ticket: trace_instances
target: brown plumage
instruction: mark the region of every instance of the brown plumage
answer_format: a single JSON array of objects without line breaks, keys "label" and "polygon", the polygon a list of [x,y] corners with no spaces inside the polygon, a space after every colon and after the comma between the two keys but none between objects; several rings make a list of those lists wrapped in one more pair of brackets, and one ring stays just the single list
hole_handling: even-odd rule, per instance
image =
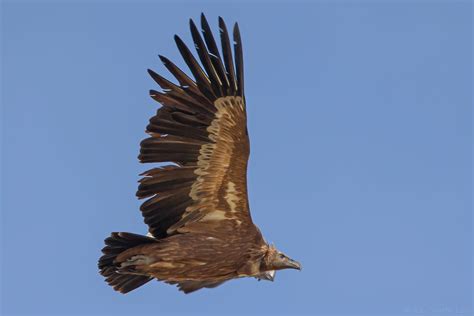
[{"label": "brown plumage", "polygon": [[115,290],[126,293],[154,279],[177,285],[183,291],[187,293],[206,287],[215,287],[228,280],[241,277],[254,277],[261,279],[273,280],[275,270],[290,268],[301,269],[300,265],[266,243],[257,227],[253,224],[249,209],[246,174],[249,155],[249,144],[244,87],[242,46],[238,24],[233,28],[234,50],[233,55],[227,29],[223,19],[219,18],[222,58],[207,21],[202,14],[201,19],[202,37],[193,21],[190,21],[191,33],[202,68],[181,38],[174,36],[179,50],[195,80],[190,78],[167,58],[159,56],[165,66],[177,80],[179,84],[172,83],[150,69],[149,73],[163,91],[150,90],[151,97],[162,105],[151,119],[146,130],[150,137],[142,141],[139,158],[141,163],[173,163],[146,171],[142,175],[137,194],[139,199],[147,199],[140,207],[145,222],[149,228],[149,236],[144,236],[128,233],[114,233],[106,240],[99,263],[100,272]]}]

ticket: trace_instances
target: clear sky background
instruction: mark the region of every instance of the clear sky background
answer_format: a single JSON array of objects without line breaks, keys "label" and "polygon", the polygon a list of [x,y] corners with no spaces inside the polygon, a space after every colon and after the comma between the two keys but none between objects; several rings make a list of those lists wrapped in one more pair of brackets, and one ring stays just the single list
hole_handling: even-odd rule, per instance
[{"label": "clear sky background", "polygon": [[[472,155],[472,4],[467,1],[402,1],[240,2],[88,1],[72,3],[11,1],[2,2],[2,154],[1,222],[2,250],[1,302],[3,315],[380,315],[472,315]],[[278,272],[275,283],[245,279],[229,282],[218,288],[185,295],[169,285],[153,282],[125,296],[113,291],[98,273],[96,265],[104,239],[112,231],[146,232],[135,196],[138,174],[151,166],[140,165],[136,158],[147,121],[159,105],[148,97],[148,89],[157,87],[145,71],[149,67],[166,74],[156,55],[160,53],[183,65],[172,37],[176,32],[189,42],[188,18],[198,18],[203,10],[217,33],[217,15],[222,15],[229,24],[239,21],[244,45],[246,93],[252,149],[249,171],[250,203],[254,219],[268,240],[303,264],[304,270]]]}]

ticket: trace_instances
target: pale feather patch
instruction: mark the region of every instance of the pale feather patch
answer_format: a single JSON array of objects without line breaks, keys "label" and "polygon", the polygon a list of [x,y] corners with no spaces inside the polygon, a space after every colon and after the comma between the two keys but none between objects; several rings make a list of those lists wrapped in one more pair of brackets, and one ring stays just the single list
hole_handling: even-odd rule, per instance
[{"label": "pale feather patch", "polygon": [[156,262],[150,265],[151,268],[177,268],[182,267],[185,265],[180,263],[175,262],[161,261],[158,262]]},{"label": "pale feather patch", "polygon": [[239,198],[237,194],[239,192],[237,192],[235,184],[233,182],[229,181],[227,184],[226,194],[225,198],[227,203],[230,207],[231,208],[231,212],[236,212],[236,204],[239,200]]},{"label": "pale feather patch", "polygon": [[146,256],[142,255],[136,255],[131,257],[126,261],[121,263],[120,268],[124,268],[128,266],[141,265],[147,265],[151,263],[152,262],[150,258]]},{"label": "pale feather patch", "polygon": [[[241,97],[225,97],[217,99],[214,104],[217,110],[214,119],[208,127],[209,137],[214,143],[203,144],[200,149],[197,163],[197,167],[194,173],[198,176],[196,180],[192,185],[189,195],[192,200],[200,202],[199,204],[188,207],[183,215],[184,218],[193,212],[200,205],[205,205],[199,212],[210,212],[200,220],[205,221],[229,219],[230,215],[223,211],[216,210],[216,200],[217,193],[228,170],[234,149],[235,138],[236,136],[233,130],[237,124],[246,124],[240,120],[245,117],[243,101]],[[230,208],[231,213],[237,212],[237,204],[241,198],[236,188],[236,184],[230,181],[227,183],[225,199]],[[239,219],[238,224],[242,223]]]},{"label": "pale feather patch", "polygon": [[202,222],[209,221],[218,221],[227,219],[226,214],[226,212],[224,211],[216,210],[218,211],[213,211],[204,216],[201,220]]}]

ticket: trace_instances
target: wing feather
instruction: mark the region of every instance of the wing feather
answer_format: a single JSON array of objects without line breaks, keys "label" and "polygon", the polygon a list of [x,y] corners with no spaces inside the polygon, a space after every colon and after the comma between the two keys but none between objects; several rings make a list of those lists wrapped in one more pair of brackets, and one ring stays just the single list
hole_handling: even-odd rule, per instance
[{"label": "wing feather", "polygon": [[188,66],[193,75],[196,80],[196,83],[200,90],[202,94],[204,94],[208,99],[213,100],[216,98],[216,94],[213,91],[211,84],[211,82],[204,71],[201,67],[188,48],[178,35],[175,35],[174,39],[181,54],[184,60]]},{"label": "wing feather", "polygon": [[234,65],[231,48],[228,32],[224,20],[219,16],[219,23],[220,33],[222,48],[223,57],[227,75],[230,84],[228,94],[231,95],[235,95],[237,88],[237,81],[235,77]]},{"label": "wing feather", "polygon": [[244,98],[244,86],[243,53],[242,44],[241,40],[240,31],[237,23],[235,23],[234,28],[233,34],[234,38],[234,48],[236,64],[237,87],[237,95],[242,96],[240,97]]},{"label": "wing feather", "polygon": [[195,24],[191,18],[190,20],[190,27],[193,40],[195,44],[196,50],[203,66],[208,74],[211,85],[212,91],[213,89],[215,95],[219,96],[223,94],[222,87],[222,83],[211,61],[210,56],[205,45]]},{"label": "wing feather", "polygon": [[152,169],[142,174],[137,194],[138,197],[148,199],[141,205],[141,211],[152,235],[158,238],[189,231],[205,233],[215,232],[220,227],[241,231],[257,230],[251,220],[248,203],[246,176],[249,146],[243,88],[243,60],[240,33],[237,26],[234,27],[234,37],[235,67],[231,49],[229,37],[223,18],[219,18],[220,35],[222,44],[222,59],[206,19],[202,14],[201,19],[203,39],[193,21],[190,21],[191,34],[203,69],[182,40],[175,35],[176,45],[195,80],[195,82],[166,57],[159,56],[164,65],[177,80],[178,85],[151,70],[147,71],[153,79],[161,88],[162,92],[151,90],[150,96],[163,105],[150,120],[147,131],[152,136],[141,141],[139,160],[144,163],[173,163],[173,164]]},{"label": "wing feather", "polygon": [[229,83],[221,57],[212,33],[212,31],[204,15],[205,14],[201,14],[201,22],[202,32],[204,36],[204,39],[208,48],[210,54],[210,58],[218,74],[224,89],[224,94],[228,94]]}]

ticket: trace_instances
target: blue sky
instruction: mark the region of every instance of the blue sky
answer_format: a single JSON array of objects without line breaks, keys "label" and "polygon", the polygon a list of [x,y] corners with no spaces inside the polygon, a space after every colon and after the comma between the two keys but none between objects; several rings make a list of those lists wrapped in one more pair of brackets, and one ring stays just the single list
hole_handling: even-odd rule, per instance
[{"label": "blue sky", "polygon": [[[472,313],[472,93],[472,4],[467,1],[399,1],[243,2],[89,1],[80,2],[6,1],[2,2],[2,144],[1,203],[2,259],[1,302],[3,315],[376,315],[467,315]],[[305,270],[279,272],[274,283],[249,279],[233,281],[220,287],[186,296],[171,286],[153,282],[125,296],[112,291],[98,274],[96,264],[105,237],[112,231],[146,232],[134,195],[139,173],[147,169],[136,158],[147,120],[159,105],[148,97],[148,89],[156,87],[145,71],[149,67],[166,74],[156,55],[161,53],[183,66],[172,38],[176,32],[189,42],[188,18],[197,18],[203,10],[217,33],[217,15],[222,15],[229,24],[239,21],[244,46],[246,95],[252,148],[249,171],[250,203],[254,219],[268,240],[303,264]]]}]

